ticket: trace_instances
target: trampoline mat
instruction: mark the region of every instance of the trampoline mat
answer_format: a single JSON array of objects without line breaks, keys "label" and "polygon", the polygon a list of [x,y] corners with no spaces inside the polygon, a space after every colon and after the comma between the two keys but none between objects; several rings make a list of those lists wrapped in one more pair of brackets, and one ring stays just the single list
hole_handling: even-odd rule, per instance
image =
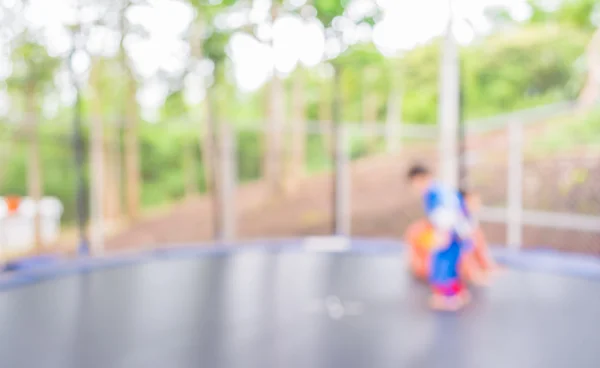
[{"label": "trampoline mat", "polygon": [[175,368],[182,367],[305,368],[398,367],[419,368],[545,368],[560,367],[597,368],[600,364],[600,284],[590,280],[520,271],[508,271],[496,279],[492,287],[474,291],[473,304],[457,314],[431,312],[427,307],[428,288],[410,279],[401,256],[303,253],[242,253],[182,260],[164,260],[54,279],[0,293],[0,363],[1,367],[88,368]]}]

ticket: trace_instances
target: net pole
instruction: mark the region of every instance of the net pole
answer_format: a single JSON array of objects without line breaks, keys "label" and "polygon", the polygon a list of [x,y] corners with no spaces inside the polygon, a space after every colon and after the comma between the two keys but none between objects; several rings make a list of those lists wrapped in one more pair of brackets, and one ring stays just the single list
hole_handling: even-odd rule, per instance
[{"label": "net pole", "polygon": [[234,240],[236,228],[236,215],[235,188],[237,180],[236,176],[236,165],[235,161],[236,157],[235,152],[236,152],[234,134],[233,129],[227,124],[223,124],[222,127],[220,153],[221,158],[220,163],[221,167],[219,171],[222,176],[220,181],[222,186],[218,192],[221,197],[219,202],[222,207],[220,211],[222,228],[220,234],[220,241],[225,244]]},{"label": "net pole", "polygon": [[[93,219],[92,220],[92,232],[90,242],[91,248],[95,254],[102,254],[104,251],[104,234],[105,230],[104,215],[104,135],[102,121],[93,121],[91,140],[92,169],[90,186],[91,196],[90,200]],[[99,117],[94,118],[99,120]]]},{"label": "net pole", "polygon": [[6,225],[6,220],[10,214],[10,209],[8,204],[8,200],[6,198],[2,198],[4,202],[4,206],[6,207],[6,214],[0,217],[0,272],[3,268],[3,264],[5,261],[5,248],[7,248],[6,231],[5,229]]},{"label": "net pole", "polygon": [[440,100],[438,112],[438,118],[440,134],[439,145],[439,174],[441,182],[448,186],[456,188],[458,184],[458,155],[457,138],[458,132],[460,103],[459,92],[459,76],[458,55],[456,41],[452,32],[453,18],[451,14],[452,6],[451,1],[449,1],[450,16],[442,44],[442,57],[440,75]]},{"label": "net pole", "polygon": [[209,179],[206,184],[209,192],[211,206],[212,232],[212,240],[218,242],[221,235],[221,211],[220,182],[219,173],[220,151],[219,147],[221,143],[218,138],[219,134],[218,130],[220,126],[217,113],[215,107],[215,101],[213,94],[215,93],[214,86],[210,86],[213,90],[207,92],[206,96],[207,120],[208,139],[205,143],[209,145],[206,151],[210,152],[210,159],[203,158],[204,162],[209,168]]},{"label": "net pole", "polygon": [[517,121],[510,121],[508,128],[509,143],[508,158],[509,162],[508,179],[507,233],[507,242],[509,247],[513,250],[519,250],[522,244],[522,228],[523,206],[523,127],[521,122]]},{"label": "net pole", "polygon": [[334,167],[332,175],[332,209],[333,213],[332,218],[332,233],[338,236],[338,225],[342,220],[342,215],[338,209],[341,204],[340,191],[338,184],[342,178],[337,168],[340,164],[339,162],[341,158],[337,149],[340,138],[341,104],[341,66],[338,64],[334,64],[334,83],[332,91],[332,121],[333,127],[331,135],[332,160]]},{"label": "net pole", "polygon": [[73,124],[74,134],[73,136],[76,172],[76,195],[77,217],[77,221],[79,236],[79,242],[78,251],[80,255],[85,255],[89,254],[89,245],[86,230],[87,221],[86,210],[86,202],[84,164],[84,154],[82,130],[82,98],[79,83],[75,80],[76,92],[75,112]]},{"label": "net pole", "polygon": [[335,194],[335,209],[336,223],[335,234],[339,236],[349,236],[351,229],[351,217],[350,184],[351,182],[349,169],[348,144],[348,129],[344,126],[336,126],[337,136],[335,150],[336,148],[336,156],[335,169],[336,173],[335,178],[336,187]]},{"label": "net pole", "polygon": [[458,187],[466,190],[468,187],[468,173],[467,150],[466,144],[467,142],[467,130],[465,118],[465,94],[464,71],[464,61],[459,57],[459,64],[460,68],[459,79],[459,115],[458,138],[458,156],[459,160],[458,169]]},{"label": "net pole", "polygon": [[[89,255],[89,243],[86,231],[87,223],[86,186],[84,168],[85,163],[82,128],[83,104],[81,87],[79,77],[73,67],[73,57],[76,51],[81,48],[81,25],[79,25],[73,32],[73,45],[69,59],[73,85],[76,91],[76,99],[74,108],[73,127],[73,145],[75,160],[76,184],[76,197],[77,223],[79,239],[78,250],[79,255]],[[80,17],[80,7],[78,7],[77,14]]]}]

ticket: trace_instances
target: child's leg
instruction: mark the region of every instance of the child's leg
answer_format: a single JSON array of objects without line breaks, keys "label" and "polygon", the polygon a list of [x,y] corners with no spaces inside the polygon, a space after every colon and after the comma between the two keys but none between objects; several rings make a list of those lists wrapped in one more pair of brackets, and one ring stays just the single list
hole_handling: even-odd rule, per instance
[{"label": "child's leg", "polygon": [[474,235],[474,258],[477,263],[482,270],[486,271],[493,271],[498,268],[490,254],[485,236],[481,228],[476,228]]},{"label": "child's leg", "polygon": [[460,248],[451,246],[448,250],[439,253],[432,257],[432,270],[431,285],[433,294],[431,300],[431,305],[434,309],[451,311],[459,309],[469,302],[470,296],[459,275],[458,269],[460,256]]},{"label": "child's leg", "polygon": [[429,276],[429,264],[428,260],[429,258],[427,254],[424,254],[411,247],[409,249],[409,263],[410,269],[414,277],[419,278],[417,279],[427,280]]},{"label": "child's leg", "polygon": [[464,285],[458,280],[453,280],[444,285],[440,284],[432,286],[433,295],[430,300],[431,307],[437,310],[452,311],[458,310],[470,302],[470,294]]},{"label": "child's leg", "polygon": [[463,280],[471,282],[477,285],[484,286],[488,284],[487,270],[482,269],[474,252],[468,252],[461,257],[459,268],[460,272],[460,276]]}]

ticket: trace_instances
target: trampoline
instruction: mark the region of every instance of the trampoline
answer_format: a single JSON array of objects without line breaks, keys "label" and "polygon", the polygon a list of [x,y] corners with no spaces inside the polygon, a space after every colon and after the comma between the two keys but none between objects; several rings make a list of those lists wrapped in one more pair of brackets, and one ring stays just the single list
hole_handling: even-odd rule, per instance
[{"label": "trampoline", "polygon": [[408,276],[401,246],[395,243],[353,240],[347,249],[322,252],[306,249],[300,240],[275,245],[213,248],[181,248],[151,252],[140,256],[84,260],[43,266],[6,275],[0,282],[0,361],[1,367],[88,368],[177,368],[198,367],[289,368],[418,367],[471,368],[557,368],[561,367],[596,368],[600,365],[600,263],[597,259],[553,254],[545,252],[514,254],[506,251],[496,254],[510,268],[487,289],[475,289],[472,305],[457,313],[432,312],[427,306],[428,289]]}]

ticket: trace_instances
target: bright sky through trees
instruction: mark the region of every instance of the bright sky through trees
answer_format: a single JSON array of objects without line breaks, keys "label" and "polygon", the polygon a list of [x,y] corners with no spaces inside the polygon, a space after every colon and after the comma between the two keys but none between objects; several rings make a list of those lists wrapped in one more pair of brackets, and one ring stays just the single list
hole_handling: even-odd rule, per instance
[{"label": "bright sky through trees", "polygon": [[[326,42],[322,26],[318,21],[286,14],[278,19],[272,29],[266,23],[258,27],[257,38],[240,32],[231,39],[229,52],[233,62],[235,80],[241,91],[257,90],[269,77],[274,62],[278,73],[287,74],[294,70],[298,62],[311,66],[318,64],[325,55],[331,56],[339,52],[340,46],[334,42]],[[184,3],[174,0],[149,0],[151,7],[134,7],[128,15],[131,21],[142,23],[147,29],[150,36],[146,39],[131,36],[127,40],[127,47],[134,61],[137,72],[144,82],[138,97],[145,110],[154,108],[162,103],[168,90],[166,83],[155,75],[160,71],[175,75],[183,70],[189,51],[186,43],[182,38],[193,16],[192,10]],[[353,22],[340,20],[344,42],[349,44],[361,41],[373,41],[383,54],[392,55],[429,40],[442,33],[448,14],[448,0],[377,0],[375,5],[371,0],[356,0],[347,10],[348,18],[359,17],[378,5],[382,11],[382,18],[373,28],[346,26]],[[65,55],[71,47],[71,39],[66,25],[75,20],[75,0],[30,0],[30,5],[24,15],[26,24],[41,35],[49,51],[55,55]],[[527,19],[529,9],[525,0],[455,0],[454,13],[461,18],[467,18],[479,33],[485,33],[490,26],[484,16],[484,8],[491,6],[504,5],[515,19]],[[114,55],[118,47],[118,34],[107,28],[95,27],[90,34],[87,47],[94,54]],[[189,75],[186,84],[186,96],[189,102],[197,102],[205,96],[200,82],[202,70]],[[253,9],[249,16],[251,21],[258,23],[268,18],[269,0],[255,0]],[[242,11],[215,19],[219,26],[235,26],[243,23],[247,17]],[[458,22],[454,30],[459,42],[468,43],[473,37],[473,30],[464,22]],[[61,101],[70,103],[74,96],[68,84],[68,78],[61,76]],[[1,44],[0,77],[9,74],[6,44]],[[88,68],[90,60],[86,54],[78,54],[74,59],[75,68],[84,71]],[[18,4],[16,0],[0,0],[7,6]],[[289,3],[300,7],[306,0],[294,0]],[[89,14],[81,14],[86,18],[97,16],[91,9]],[[0,94],[0,100],[7,99],[5,94]],[[273,48],[268,44],[273,36]],[[0,113],[3,105],[0,101]]]}]

